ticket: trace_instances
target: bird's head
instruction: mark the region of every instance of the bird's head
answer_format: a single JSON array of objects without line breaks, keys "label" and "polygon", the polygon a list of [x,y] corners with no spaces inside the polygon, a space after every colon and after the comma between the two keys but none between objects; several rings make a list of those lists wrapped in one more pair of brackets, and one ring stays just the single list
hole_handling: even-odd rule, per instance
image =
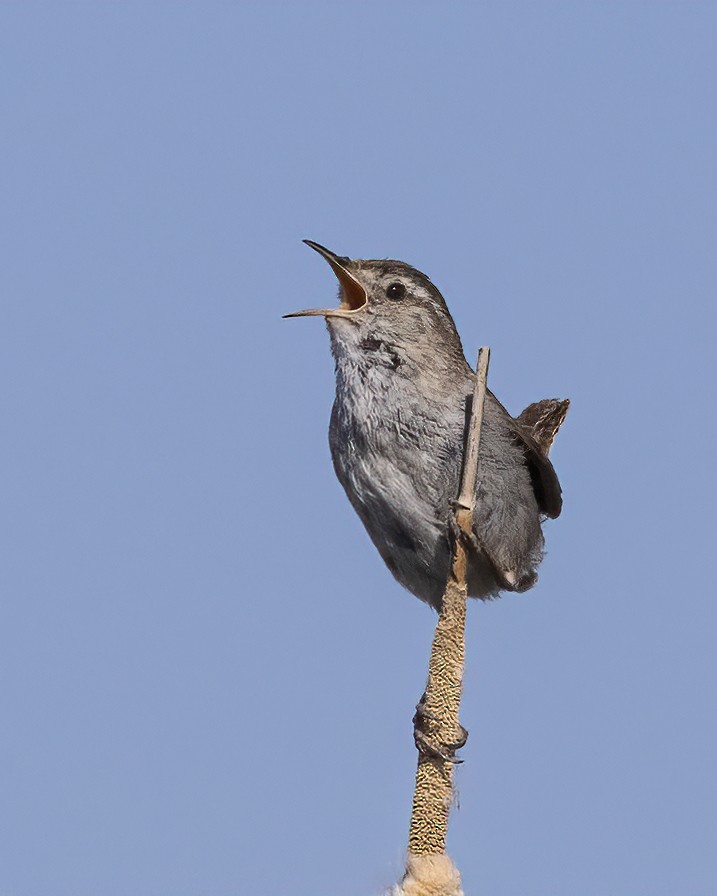
[{"label": "bird's head", "polygon": [[334,253],[317,243],[305,239],[306,244],[316,251],[328,262],[339,282],[339,306],[327,309],[309,309],[285,315],[285,317],[320,316],[325,318],[333,340],[368,351],[377,342],[405,350],[416,362],[438,356],[455,356],[465,363],[459,336],[442,295],[427,276],[404,262],[393,260],[354,260]]}]

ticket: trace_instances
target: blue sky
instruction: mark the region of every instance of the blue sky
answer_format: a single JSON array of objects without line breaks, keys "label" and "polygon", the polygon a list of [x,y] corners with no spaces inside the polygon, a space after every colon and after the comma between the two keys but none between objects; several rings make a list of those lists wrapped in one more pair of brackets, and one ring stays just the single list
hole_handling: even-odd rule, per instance
[{"label": "blue sky", "polygon": [[502,896],[708,896],[717,891],[717,750],[714,556],[714,361],[717,195],[717,8],[707,3],[250,4],[249,3],[6,4],[0,9],[2,234],[0,358],[2,600],[0,604],[0,896],[276,896],[366,896],[395,881],[402,869],[415,763],[410,716],[423,687],[434,615],[391,580],[334,478],[326,436],[334,383],[326,333],[318,320],[282,321],[281,313],[333,300],[334,277],[300,241],[306,236],[354,257],[398,257],[429,273],[447,298],[472,362],[479,344],[492,346],[491,388],[514,413],[541,396],[569,396],[573,407],[553,452],[566,497],[563,516],[546,526],[548,553],[535,590],[470,608],[463,722],[470,729],[449,846],[469,892]]}]

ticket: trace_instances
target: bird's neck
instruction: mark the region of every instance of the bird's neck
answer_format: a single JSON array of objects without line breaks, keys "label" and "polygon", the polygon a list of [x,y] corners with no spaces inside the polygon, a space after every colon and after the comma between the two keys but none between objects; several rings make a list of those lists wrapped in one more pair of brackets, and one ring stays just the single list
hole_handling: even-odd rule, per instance
[{"label": "bird's neck", "polygon": [[378,334],[367,334],[356,326],[329,327],[332,353],[335,361],[337,401],[345,406],[345,411],[359,418],[378,412],[378,404],[383,409],[377,417],[390,422],[392,409],[397,413],[410,406],[415,414],[424,412],[433,418],[447,402],[462,401],[462,396],[471,391],[471,371],[462,353],[442,352],[440,344],[428,352],[418,352],[415,345],[396,344]]}]

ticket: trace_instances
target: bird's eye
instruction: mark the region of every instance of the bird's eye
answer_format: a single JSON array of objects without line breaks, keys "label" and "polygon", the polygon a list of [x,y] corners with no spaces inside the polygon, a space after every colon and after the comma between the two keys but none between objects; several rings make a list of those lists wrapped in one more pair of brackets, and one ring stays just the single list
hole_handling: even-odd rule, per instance
[{"label": "bird's eye", "polygon": [[403,283],[399,282],[394,282],[389,284],[386,290],[386,295],[393,300],[401,300],[405,294],[406,289]]}]

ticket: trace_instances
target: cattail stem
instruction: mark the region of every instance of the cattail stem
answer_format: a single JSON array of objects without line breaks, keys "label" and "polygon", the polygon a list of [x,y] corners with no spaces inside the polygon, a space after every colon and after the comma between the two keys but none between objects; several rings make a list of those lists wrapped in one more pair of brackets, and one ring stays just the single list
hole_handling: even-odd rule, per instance
[{"label": "cattail stem", "polygon": [[[454,544],[452,564],[432,645],[424,704],[424,714],[431,738],[440,744],[449,745],[460,740],[459,710],[464,662],[467,585],[466,581],[467,557],[463,538],[457,537]],[[419,752],[409,838],[409,855],[416,856],[443,854],[445,849],[449,813],[453,797],[454,763],[440,757]],[[490,353],[489,348],[484,347],[479,350],[476,376],[460,491],[457,502],[455,516],[459,529],[470,538],[475,498],[480,438]]]}]

